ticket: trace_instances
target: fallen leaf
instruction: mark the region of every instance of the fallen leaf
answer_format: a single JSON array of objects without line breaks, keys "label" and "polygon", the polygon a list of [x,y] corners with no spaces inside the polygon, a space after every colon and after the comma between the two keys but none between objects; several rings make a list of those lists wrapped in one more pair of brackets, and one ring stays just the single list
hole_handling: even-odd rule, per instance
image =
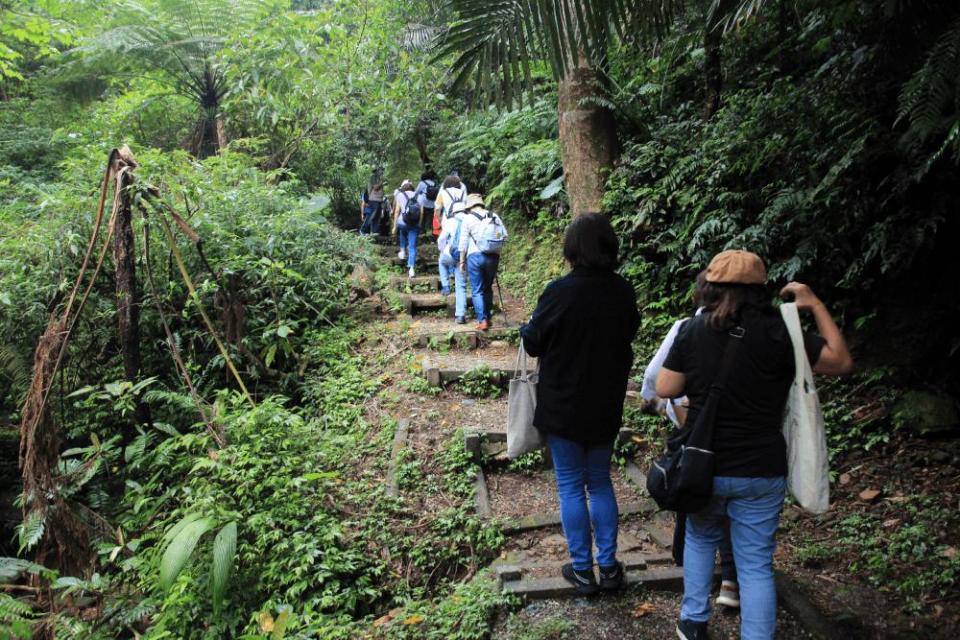
[{"label": "fallen leaf", "polygon": [[952,546],[948,546],[943,550],[942,555],[947,558],[951,560],[955,559],[958,555],[958,550]]},{"label": "fallen leaf", "polygon": [[422,623],[425,620],[423,616],[419,614],[414,615],[409,617],[403,620],[403,624],[408,626]]},{"label": "fallen leaf", "polygon": [[268,612],[261,612],[259,616],[258,621],[260,628],[263,633],[269,633],[273,631],[274,625],[274,620],[272,615]]},{"label": "fallen leaf", "polygon": [[391,610],[386,614],[375,620],[372,624],[374,628],[378,628],[388,623],[394,619],[402,610],[401,608],[396,608]]},{"label": "fallen leaf", "polygon": [[850,483],[852,479],[851,475],[848,473],[844,473],[839,476],[839,481],[840,485],[846,485]]},{"label": "fallen leaf", "polygon": [[872,502],[878,498],[881,492],[880,490],[874,489],[865,489],[858,494],[858,497],[862,500],[866,502]]},{"label": "fallen leaf", "polygon": [[632,615],[636,618],[641,618],[656,612],[656,607],[653,603],[649,602],[645,602],[637,605],[634,609]]},{"label": "fallen leaf", "polygon": [[900,520],[896,518],[886,520],[882,523],[882,527],[885,529],[893,528],[900,523]]}]

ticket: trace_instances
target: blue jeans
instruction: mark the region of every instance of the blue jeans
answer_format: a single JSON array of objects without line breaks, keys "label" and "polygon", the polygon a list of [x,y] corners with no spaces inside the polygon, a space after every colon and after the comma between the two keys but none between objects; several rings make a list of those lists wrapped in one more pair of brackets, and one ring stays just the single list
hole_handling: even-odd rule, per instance
[{"label": "blue jeans", "polygon": [[376,235],[379,234],[380,222],[380,203],[372,204],[364,208],[364,219],[360,229],[360,235],[372,234]]},{"label": "blue jeans", "polygon": [[[587,570],[593,567],[593,543],[595,539],[597,551],[596,559],[599,566],[607,568],[616,564],[618,521],[618,508],[610,476],[610,463],[612,455],[612,444],[588,446],[550,434],[547,440],[553,460],[559,495],[561,521],[574,569]],[[589,511],[584,490],[589,493]]]},{"label": "blue jeans", "polygon": [[474,312],[478,321],[492,319],[493,295],[493,284],[497,271],[500,257],[477,252],[467,255],[467,269],[471,283]]},{"label": "blue jeans", "polygon": [[449,293],[450,283],[450,278],[455,277],[458,270],[456,262],[446,251],[441,251],[438,263],[439,279],[441,287],[441,292],[445,293]]},{"label": "blue jeans", "polygon": [[400,245],[401,249],[405,248],[407,253],[407,264],[408,268],[413,268],[415,264],[417,247],[417,237],[420,230],[418,226],[398,226],[398,232]]},{"label": "blue jeans", "polygon": [[776,621],[776,595],[772,563],[775,546],[774,536],[783,504],[786,482],[784,477],[760,478],[714,477],[714,497],[704,510],[687,518],[684,558],[684,591],[680,619],[698,622],[707,622],[710,612],[709,598],[716,554],[723,536],[724,517],[728,518],[739,584],[741,607],[741,640],[771,640],[774,636]]}]

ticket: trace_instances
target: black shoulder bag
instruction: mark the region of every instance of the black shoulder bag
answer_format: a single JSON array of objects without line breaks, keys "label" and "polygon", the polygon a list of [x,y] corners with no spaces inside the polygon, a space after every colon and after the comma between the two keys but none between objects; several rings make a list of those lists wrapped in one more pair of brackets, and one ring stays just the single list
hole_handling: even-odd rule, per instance
[{"label": "black shoulder bag", "polygon": [[668,440],[666,453],[654,462],[647,475],[647,491],[661,509],[686,513],[695,513],[705,507],[712,496],[714,471],[713,437],[718,405],[734,362],[737,350],[744,334],[743,328],[738,326],[730,331],[720,370],[709,390],[706,400],[692,425],[686,425]]}]

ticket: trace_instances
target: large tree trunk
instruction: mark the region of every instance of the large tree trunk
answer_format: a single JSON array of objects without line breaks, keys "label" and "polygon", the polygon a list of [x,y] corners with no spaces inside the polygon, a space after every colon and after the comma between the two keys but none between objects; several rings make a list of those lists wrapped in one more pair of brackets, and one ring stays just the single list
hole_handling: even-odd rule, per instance
[{"label": "large tree trunk", "polygon": [[730,0],[721,0],[714,11],[707,10],[704,27],[704,48],[705,52],[704,73],[705,101],[703,111],[704,120],[709,120],[719,108],[721,100],[723,79],[721,49],[723,32],[722,19],[731,11]]},{"label": "large tree trunk", "polygon": [[[115,282],[119,338],[125,375],[130,382],[136,381],[141,371],[141,363],[139,317],[140,300],[136,280],[134,235],[132,224],[132,209],[129,189],[134,179],[132,172],[137,165],[128,148],[124,146],[121,150],[117,162],[117,185],[119,204],[113,241],[113,256],[116,267]],[[135,417],[138,423],[150,422],[149,408],[141,401],[137,407]],[[124,436],[133,436],[132,431]]]},{"label": "large tree trunk", "polygon": [[414,142],[424,171],[429,171],[432,167],[432,163],[428,153],[427,144],[428,131],[426,125],[417,125],[414,130]]},{"label": "large tree trunk", "polygon": [[559,141],[566,188],[573,216],[600,210],[607,175],[616,158],[618,150],[615,120],[609,110],[583,98],[605,97],[605,87],[597,72],[581,58],[581,63],[570,68],[566,77],[560,81],[558,92]]}]

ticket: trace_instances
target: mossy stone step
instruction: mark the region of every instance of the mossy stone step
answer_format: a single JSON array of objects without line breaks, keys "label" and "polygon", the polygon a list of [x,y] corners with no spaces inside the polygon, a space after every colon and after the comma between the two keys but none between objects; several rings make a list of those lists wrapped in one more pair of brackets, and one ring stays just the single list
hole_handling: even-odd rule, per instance
[{"label": "mossy stone step", "polygon": [[440,288],[440,282],[438,277],[434,275],[417,276],[413,278],[406,276],[398,275],[391,277],[390,282],[391,286],[402,291],[406,290],[407,287],[419,289],[427,289],[431,291],[438,291]]},{"label": "mossy stone step", "polygon": [[[435,262],[439,256],[439,252],[435,244],[430,244],[418,245],[417,250],[418,257],[423,256]],[[398,255],[399,250],[399,246],[382,245],[377,246],[377,253],[382,257],[387,258]]]}]

